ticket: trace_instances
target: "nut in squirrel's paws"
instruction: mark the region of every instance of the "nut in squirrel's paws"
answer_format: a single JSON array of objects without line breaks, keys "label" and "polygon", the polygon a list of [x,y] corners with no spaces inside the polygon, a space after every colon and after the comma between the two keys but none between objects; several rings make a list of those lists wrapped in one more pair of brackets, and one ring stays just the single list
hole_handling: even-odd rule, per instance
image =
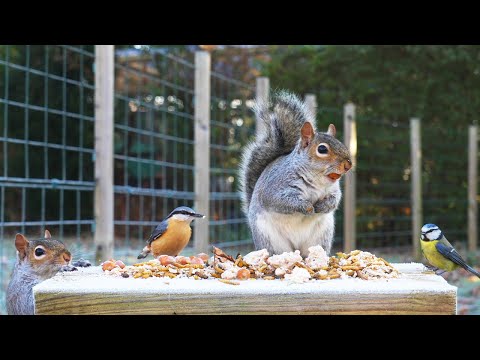
[{"label": "nut in squirrel's paws", "polygon": [[332,180],[334,181],[339,179],[342,176],[339,174],[335,173],[331,173],[326,176],[328,177]]}]

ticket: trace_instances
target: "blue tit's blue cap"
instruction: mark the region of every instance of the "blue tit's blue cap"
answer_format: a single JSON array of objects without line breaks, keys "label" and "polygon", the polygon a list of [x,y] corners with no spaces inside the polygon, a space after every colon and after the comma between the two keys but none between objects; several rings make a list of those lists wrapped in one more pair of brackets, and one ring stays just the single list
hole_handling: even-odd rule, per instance
[{"label": "blue tit's blue cap", "polygon": [[421,228],[422,233],[425,233],[431,230],[435,230],[440,228],[436,225],[431,223],[426,223],[428,224],[423,225],[422,230]]}]

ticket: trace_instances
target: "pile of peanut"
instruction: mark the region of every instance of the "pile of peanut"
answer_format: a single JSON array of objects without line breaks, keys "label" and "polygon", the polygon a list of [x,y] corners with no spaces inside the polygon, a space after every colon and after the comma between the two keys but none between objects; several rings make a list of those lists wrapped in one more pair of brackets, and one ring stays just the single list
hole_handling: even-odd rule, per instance
[{"label": "pile of peanut", "polygon": [[261,279],[265,280],[284,279],[292,282],[303,283],[312,280],[327,280],[339,278],[359,278],[364,280],[384,278],[395,278],[399,276],[399,272],[385,260],[370,253],[357,250],[347,253],[338,253],[334,256],[328,257],[321,246],[309,247],[309,254],[304,260],[298,251],[269,256],[268,251],[264,249],[252,252],[244,256],[240,255],[234,258],[214,246],[214,256],[210,257],[204,253],[189,257],[181,256],[174,257],[161,254],[157,259],[127,266],[119,260],[112,259],[103,263],[102,268],[106,273],[117,276],[138,278],[161,277],[176,278],[189,277],[197,280],[216,278],[225,283],[236,285],[241,284],[236,280]]}]

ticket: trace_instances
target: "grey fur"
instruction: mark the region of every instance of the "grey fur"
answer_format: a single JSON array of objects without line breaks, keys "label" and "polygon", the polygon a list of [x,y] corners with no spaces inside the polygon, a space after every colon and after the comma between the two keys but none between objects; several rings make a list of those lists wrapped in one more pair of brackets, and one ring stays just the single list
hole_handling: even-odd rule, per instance
[{"label": "grey fur", "polygon": [[331,193],[321,200],[318,200],[314,205],[315,214],[316,213],[328,213],[334,211],[338,208],[341,198],[342,195],[340,189],[336,191]]},{"label": "grey fur", "polygon": [[[22,257],[17,250],[17,258],[7,290],[6,296],[7,304],[7,313],[10,315],[35,315],[33,288],[37,284],[52,277],[59,271],[73,271],[78,269],[70,265],[59,262],[64,253],[70,254],[61,242],[53,239],[44,239],[40,240],[30,240],[26,251],[28,254]],[[29,257],[32,256],[33,250],[38,245],[42,245],[53,253],[53,259],[41,264],[33,266]]]},{"label": "grey fur", "polygon": [[63,266],[59,264],[45,264],[35,269],[30,265],[27,256],[22,260],[18,259],[15,265],[10,282],[7,289],[7,313],[10,315],[33,315],[35,311],[34,306],[33,287],[39,283],[54,276]]},{"label": "grey fur", "polygon": [[[256,182],[265,168],[277,158],[290,152],[294,149],[299,139],[299,130],[306,121],[311,121],[316,117],[297,96],[286,91],[281,91],[273,95],[273,98],[265,102],[257,102],[254,107],[257,118],[264,123],[264,133],[258,138],[247,145],[244,149],[240,166],[240,189],[242,200],[243,211],[247,214],[249,205]],[[315,131],[315,125],[312,123],[313,127]]]},{"label": "grey fur", "polygon": [[[292,94],[281,90],[267,103],[258,103],[255,108],[257,116],[265,123],[265,132],[245,148],[240,169],[240,180],[243,210],[246,214],[256,249],[266,248],[270,253],[278,253],[300,249],[302,256],[308,256],[308,246],[320,244],[329,253],[334,234],[333,213],[337,208],[341,199],[341,192],[338,181],[332,182],[326,176],[346,160],[351,160],[348,150],[340,141],[326,133],[316,131],[313,123],[314,114],[310,113],[305,103]],[[312,158],[307,150],[319,143],[327,143],[335,155],[335,160],[324,160],[318,157]],[[306,149],[302,147],[300,130],[306,121],[310,121],[315,131],[314,139]]]}]

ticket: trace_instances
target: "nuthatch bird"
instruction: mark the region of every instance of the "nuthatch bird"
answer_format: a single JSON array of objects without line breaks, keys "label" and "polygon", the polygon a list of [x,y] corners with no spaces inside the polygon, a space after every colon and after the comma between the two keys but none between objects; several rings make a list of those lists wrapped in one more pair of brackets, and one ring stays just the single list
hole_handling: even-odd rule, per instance
[{"label": "nuthatch bird", "polygon": [[184,205],[173,210],[153,231],[147,241],[147,244],[137,258],[140,259],[145,258],[150,252],[155,258],[161,255],[165,255],[176,256],[183,250],[190,240],[192,229],[191,231],[190,223],[196,218],[204,218],[205,216],[197,213],[192,209]]},{"label": "nuthatch bird", "polygon": [[447,271],[452,271],[459,267],[459,266],[480,278],[480,273],[468,265],[445,237],[439,227],[434,224],[425,224],[421,230],[421,248],[424,255],[431,265],[438,269],[441,269]]}]

